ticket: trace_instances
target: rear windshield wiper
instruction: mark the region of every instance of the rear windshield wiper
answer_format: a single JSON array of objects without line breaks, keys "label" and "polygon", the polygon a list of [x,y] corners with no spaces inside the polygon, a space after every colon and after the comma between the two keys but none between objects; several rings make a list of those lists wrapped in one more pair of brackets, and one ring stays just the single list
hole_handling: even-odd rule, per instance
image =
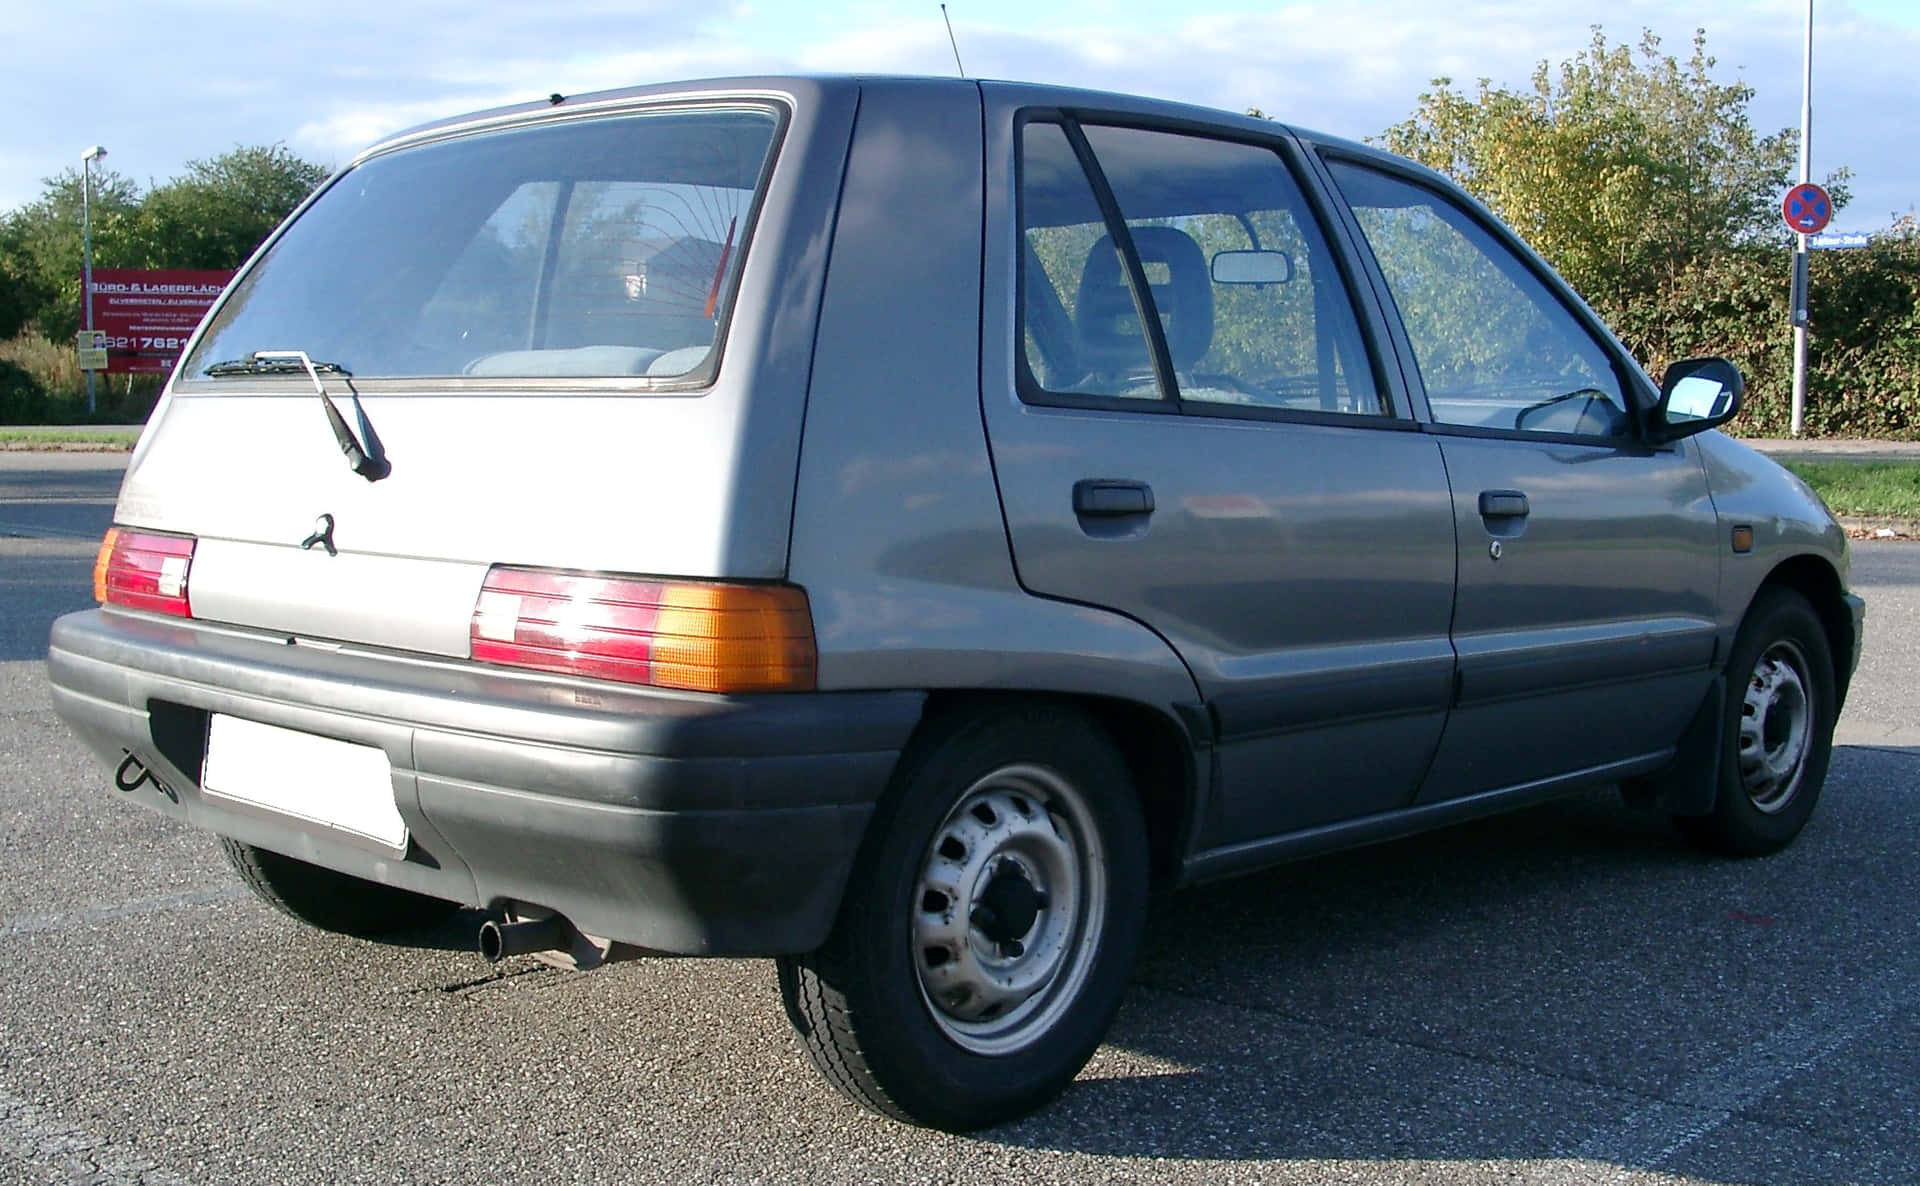
[{"label": "rear windshield wiper", "polygon": [[323,373],[351,375],[346,369],[337,363],[321,361],[305,361],[304,353],[296,351],[265,351],[241,359],[229,360],[212,364],[203,369],[202,374],[209,377],[228,377],[238,375],[302,374],[310,366],[312,370]]},{"label": "rear windshield wiper", "polygon": [[315,362],[302,350],[265,350],[253,352],[243,359],[217,363],[204,369],[204,374],[214,377],[238,374],[271,374],[304,371],[311,379],[335,438],[354,472],[373,482],[385,477],[392,471],[389,463],[377,452],[377,440],[362,414],[361,420],[368,433],[368,440],[376,444],[376,452],[370,453],[346,422],[329,395],[320,376],[322,371],[349,377],[351,373],[337,363]]}]

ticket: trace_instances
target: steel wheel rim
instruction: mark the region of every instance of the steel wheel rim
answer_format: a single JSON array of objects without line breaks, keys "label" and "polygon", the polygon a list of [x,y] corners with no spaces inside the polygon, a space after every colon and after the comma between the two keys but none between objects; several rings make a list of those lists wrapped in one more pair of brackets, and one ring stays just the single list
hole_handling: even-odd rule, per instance
[{"label": "steel wheel rim", "polygon": [[1813,722],[1807,659],[1797,644],[1784,638],[1767,648],[1757,660],[1747,680],[1741,708],[1737,745],[1739,775],[1751,804],[1760,811],[1771,815],[1782,810],[1794,799],[1803,778],[1807,758],[1812,748]]},{"label": "steel wheel rim", "polygon": [[978,1055],[1006,1055],[1028,1047],[1051,1029],[1077,998],[1091,970],[1106,920],[1107,866],[1101,839],[1085,796],[1059,773],[1036,765],[1018,764],[999,768],[970,786],[932,836],[914,886],[909,943],[920,993],[935,1024],[950,1041]]}]

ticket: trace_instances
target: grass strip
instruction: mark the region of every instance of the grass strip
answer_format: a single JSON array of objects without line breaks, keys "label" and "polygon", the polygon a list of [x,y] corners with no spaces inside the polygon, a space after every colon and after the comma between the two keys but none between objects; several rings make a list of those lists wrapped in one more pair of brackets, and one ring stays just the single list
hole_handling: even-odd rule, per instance
[{"label": "grass strip", "polygon": [[1920,518],[1920,462],[1898,461],[1807,461],[1798,459],[1782,463],[1817,492],[1836,515]]},{"label": "grass strip", "polygon": [[12,448],[29,450],[46,450],[88,448],[104,451],[126,451],[132,449],[139,437],[138,432],[106,432],[56,428],[0,428],[0,448]]}]

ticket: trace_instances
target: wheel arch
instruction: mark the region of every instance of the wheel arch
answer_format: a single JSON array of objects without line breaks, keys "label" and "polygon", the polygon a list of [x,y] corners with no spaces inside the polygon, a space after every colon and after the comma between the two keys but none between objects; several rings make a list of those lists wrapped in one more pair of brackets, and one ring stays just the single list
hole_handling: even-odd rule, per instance
[{"label": "wheel arch", "polygon": [[1198,749],[1187,727],[1173,714],[1136,701],[1084,694],[950,690],[930,693],[919,724],[908,744],[908,751],[924,737],[949,726],[953,718],[1026,705],[1043,705],[1071,709],[1088,718],[1118,752],[1131,773],[1146,825],[1152,883],[1155,889],[1170,887],[1178,881],[1185,851],[1192,830],[1199,791]]},{"label": "wheel arch", "polygon": [[1787,558],[1776,565],[1756,589],[1747,612],[1769,589],[1788,589],[1804,597],[1813,608],[1823,627],[1832,657],[1836,714],[1844,705],[1852,671],[1849,659],[1855,652],[1854,628],[1838,573],[1830,562],[1822,556],[1804,553]]}]

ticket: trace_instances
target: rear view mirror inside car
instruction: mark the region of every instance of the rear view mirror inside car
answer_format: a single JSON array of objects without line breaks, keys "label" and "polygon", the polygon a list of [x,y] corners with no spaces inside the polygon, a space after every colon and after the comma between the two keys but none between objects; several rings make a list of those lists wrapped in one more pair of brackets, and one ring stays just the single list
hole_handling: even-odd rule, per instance
[{"label": "rear view mirror inside car", "polygon": [[1211,259],[1211,274],[1214,282],[1220,284],[1250,285],[1287,283],[1292,277],[1293,271],[1291,257],[1285,252],[1273,250],[1218,251]]}]

